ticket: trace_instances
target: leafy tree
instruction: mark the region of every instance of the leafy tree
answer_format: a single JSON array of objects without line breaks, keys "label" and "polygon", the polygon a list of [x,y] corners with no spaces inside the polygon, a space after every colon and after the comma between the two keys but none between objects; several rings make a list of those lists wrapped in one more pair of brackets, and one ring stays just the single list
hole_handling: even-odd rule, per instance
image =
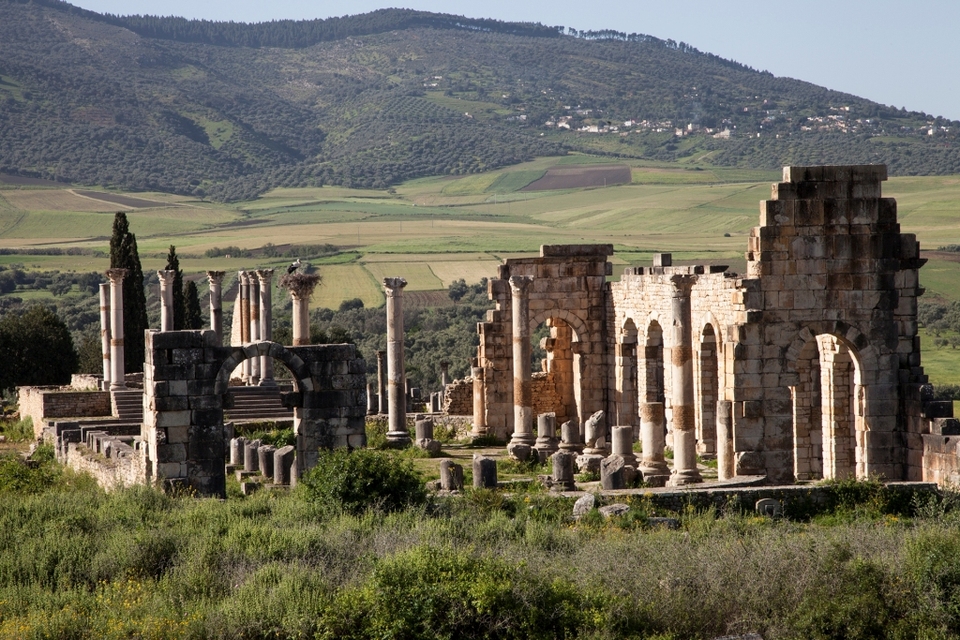
[{"label": "leafy tree", "polygon": [[148,327],[144,281],[135,235],[129,231],[129,226],[125,213],[116,212],[110,244],[110,268],[126,268],[128,272],[123,284],[124,311],[123,316],[124,332],[125,372],[138,372],[142,370],[145,353],[144,332]]},{"label": "leafy tree", "polygon": [[192,280],[187,282],[184,288],[183,295],[185,302],[185,308],[184,329],[197,330],[204,328],[198,289],[195,281]]},{"label": "leafy tree", "polygon": [[0,390],[8,390],[17,386],[34,385],[67,384],[78,366],[78,358],[69,330],[53,311],[46,306],[35,304],[23,312],[9,312],[0,319],[0,363]]},{"label": "leafy tree", "polygon": [[187,310],[184,286],[183,281],[183,273],[179,266],[179,261],[174,245],[170,245],[165,269],[174,271],[175,273],[172,287],[173,291],[173,326],[174,330],[181,330],[189,328],[186,322]]}]

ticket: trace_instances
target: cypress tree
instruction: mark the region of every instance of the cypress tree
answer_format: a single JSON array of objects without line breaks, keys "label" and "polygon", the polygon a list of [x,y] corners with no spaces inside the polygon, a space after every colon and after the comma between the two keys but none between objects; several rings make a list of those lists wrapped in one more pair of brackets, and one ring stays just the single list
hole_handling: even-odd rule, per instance
[{"label": "cypress tree", "polygon": [[173,270],[175,273],[173,284],[173,326],[174,330],[181,330],[189,328],[186,322],[187,308],[184,294],[183,273],[179,266],[179,261],[174,245],[170,245],[165,270]]},{"label": "cypress tree", "polygon": [[135,235],[129,231],[129,226],[125,213],[116,212],[110,244],[111,268],[124,268],[129,270],[123,285],[124,309],[123,319],[124,323],[124,334],[125,372],[141,372],[145,355],[144,332],[148,327],[144,281]]},{"label": "cypress tree", "polygon": [[185,329],[198,330],[203,328],[203,321],[197,285],[194,281],[188,281],[185,286],[183,297],[185,298]]}]

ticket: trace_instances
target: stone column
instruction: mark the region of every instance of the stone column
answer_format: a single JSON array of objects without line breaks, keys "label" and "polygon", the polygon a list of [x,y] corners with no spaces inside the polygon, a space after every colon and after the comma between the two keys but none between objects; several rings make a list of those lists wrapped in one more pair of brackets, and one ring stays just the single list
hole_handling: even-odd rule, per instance
[{"label": "stone column", "polygon": [[[272,341],[272,281],[274,273],[274,269],[262,269],[256,271],[259,282],[260,316],[259,339],[265,341]],[[260,386],[277,386],[274,377],[273,359],[269,356],[260,356],[260,371],[261,375]]]},{"label": "stone column", "polygon": [[664,411],[663,403],[657,402],[646,402],[641,405],[640,426],[641,435],[642,457],[639,468],[643,475],[644,481],[653,486],[663,486],[668,479],[670,472],[664,458],[665,438]]},{"label": "stone column", "polygon": [[209,287],[210,329],[216,332],[218,340],[218,345],[222,345],[223,327],[222,300],[222,291],[221,287],[223,278],[225,275],[225,271],[207,271],[206,274],[208,278]]},{"label": "stone column", "polygon": [[111,366],[111,332],[110,325],[111,321],[110,302],[110,283],[102,283],[99,285],[100,307],[101,335],[101,342],[103,366],[103,381],[101,387],[102,390],[109,390],[112,375]]},{"label": "stone column", "polygon": [[732,401],[717,401],[717,444],[718,480],[728,480],[735,476],[734,464],[733,429]]},{"label": "stone column", "polygon": [[106,274],[110,281],[110,295],[111,333],[110,347],[111,351],[110,358],[111,362],[110,391],[125,390],[124,338],[123,313],[123,280],[128,274],[128,269],[107,269]]},{"label": "stone column", "polygon": [[512,341],[514,408],[514,429],[508,448],[508,452],[518,445],[532,446],[536,440],[533,431],[533,412],[531,370],[531,349],[529,319],[529,292],[534,278],[527,276],[511,276],[509,280],[512,294]]},{"label": "stone column", "polygon": [[[260,290],[259,281],[255,270],[248,272],[248,283],[250,316],[249,321],[249,342],[258,342],[260,339]],[[250,363],[250,385],[258,385],[261,377],[260,356],[247,359]]]},{"label": "stone column", "polygon": [[281,286],[285,286],[290,293],[290,298],[293,302],[293,346],[298,347],[310,344],[310,298],[313,294],[313,291],[320,282],[320,275],[306,273],[292,273],[283,277],[280,281]]},{"label": "stone column", "polygon": [[406,424],[405,371],[404,362],[404,324],[402,302],[402,291],[407,283],[405,279],[397,277],[383,279],[386,297],[387,332],[388,398],[388,424],[387,441],[397,446],[405,446],[411,442]]},{"label": "stone column", "polygon": [[673,275],[671,279],[674,285],[672,299],[672,327],[671,372],[672,417],[674,440],[674,469],[669,483],[674,486],[702,482],[702,478],[696,465],[696,443],[692,344],[690,291],[696,276],[684,275]]},{"label": "stone column", "polygon": [[387,383],[387,374],[386,351],[376,351],[377,358],[378,390],[378,414],[388,414]]},{"label": "stone column", "polygon": [[449,362],[440,362],[441,376],[441,385],[445,391],[446,386],[450,383],[449,378]]},{"label": "stone column", "polygon": [[174,315],[173,288],[176,271],[172,270],[160,270],[156,272],[159,278],[160,288],[161,316],[161,332],[174,331]]},{"label": "stone column", "polygon": [[486,435],[487,431],[485,409],[484,369],[481,367],[472,367],[471,371],[473,379],[473,429],[471,433],[474,437],[480,437]]},{"label": "stone column", "polygon": [[[242,270],[238,272],[238,283],[239,291],[238,296],[240,300],[240,339],[241,344],[247,344],[250,340],[249,330],[250,326],[249,311],[249,276],[247,272]],[[245,385],[250,383],[250,358],[243,360],[241,367],[241,377]]]}]

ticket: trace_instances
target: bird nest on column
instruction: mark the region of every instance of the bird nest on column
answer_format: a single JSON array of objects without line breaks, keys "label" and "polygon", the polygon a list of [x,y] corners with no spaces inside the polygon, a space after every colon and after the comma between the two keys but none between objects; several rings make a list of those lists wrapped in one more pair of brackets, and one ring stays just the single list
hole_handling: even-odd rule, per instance
[{"label": "bird nest on column", "polygon": [[322,277],[318,274],[308,274],[297,272],[285,274],[278,280],[278,286],[287,289],[294,295],[298,297],[306,297],[312,294],[316,286],[322,283]]}]

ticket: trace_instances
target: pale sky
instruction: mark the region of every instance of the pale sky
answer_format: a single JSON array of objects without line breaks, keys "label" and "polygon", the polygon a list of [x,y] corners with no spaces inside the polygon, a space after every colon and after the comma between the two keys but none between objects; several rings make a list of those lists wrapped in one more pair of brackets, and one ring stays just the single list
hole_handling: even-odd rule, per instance
[{"label": "pale sky", "polygon": [[796,78],[886,104],[960,120],[960,0],[870,0],[808,0],[792,3],[751,0],[608,0],[598,5],[568,0],[534,3],[511,0],[488,0],[482,3],[451,0],[331,0],[321,3],[302,0],[204,0],[73,0],[74,4],[100,13],[170,15],[212,20],[256,22],[278,19],[309,19],[356,14],[392,6],[508,21],[525,21],[583,29],[611,29],[685,42],[699,49],[781,76]]}]

